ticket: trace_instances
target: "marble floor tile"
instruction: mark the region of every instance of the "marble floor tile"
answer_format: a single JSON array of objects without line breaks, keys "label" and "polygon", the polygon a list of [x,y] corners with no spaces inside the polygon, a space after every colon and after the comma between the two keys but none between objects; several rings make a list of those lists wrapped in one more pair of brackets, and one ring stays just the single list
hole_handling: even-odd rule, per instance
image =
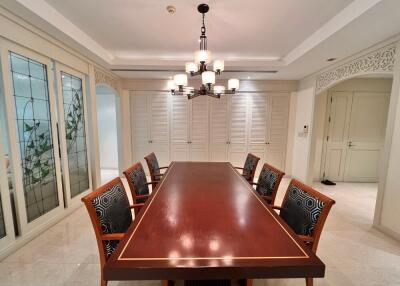
[{"label": "marble floor tile", "polygon": [[[324,279],[315,279],[315,285],[319,286],[326,285],[400,285],[400,243],[394,240],[375,229],[372,225],[377,189],[377,184],[361,184],[339,183],[335,186],[327,186],[316,183],[315,188],[336,200],[325,226],[317,254],[326,265],[326,274]],[[82,207],[8,257],[0,262],[0,286],[60,285],[64,286],[81,285],[99,286],[100,269],[96,242],[93,230],[85,208]],[[254,286],[286,286],[305,285],[304,279],[276,279],[264,280],[255,280]],[[151,286],[160,285],[160,281],[140,281],[124,282],[109,282],[113,286]],[[285,178],[282,182],[275,204],[280,205],[289,181]],[[109,174],[110,179],[116,174]]]}]

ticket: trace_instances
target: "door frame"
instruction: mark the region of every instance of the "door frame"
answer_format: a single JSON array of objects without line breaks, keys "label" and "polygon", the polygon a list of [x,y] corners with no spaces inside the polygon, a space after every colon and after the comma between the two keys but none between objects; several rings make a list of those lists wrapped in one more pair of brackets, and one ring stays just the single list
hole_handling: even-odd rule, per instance
[{"label": "door frame", "polygon": [[[0,55],[2,59],[1,65],[3,77],[5,103],[7,112],[10,147],[10,157],[13,163],[12,168],[14,176],[15,196],[16,211],[19,230],[22,236],[31,235],[39,228],[46,227],[46,225],[56,222],[61,215],[64,209],[61,172],[61,167],[58,142],[57,138],[56,113],[56,96],[54,90],[54,75],[52,71],[53,64],[51,59],[4,39],[0,39]],[[58,200],[58,206],[28,223],[27,212],[25,206],[25,198],[24,189],[22,181],[23,176],[21,168],[21,156],[20,151],[17,145],[18,131],[15,120],[15,104],[13,98],[13,92],[12,81],[9,66],[10,68],[9,52],[13,52],[36,61],[46,66],[48,89],[49,110],[51,118],[51,126],[53,149]]]},{"label": "door frame", "polygon": [[[88,123],[86,89],[87,84],[85,75],[66,66],[60,63],[56,62],[55,67],[55,73],[57,90],[58,96],[57,100],[58,114],[58,127],[61,156],[62,175],[63,183],[63,188],[65,207],[71,207],[75,208],[81,206],[81,198],[92,191],[93,185],[92,186],[91,165],[89,155],[91,151],[88,139],[89,130],[88,129]],[[62,81],[61,72],[80,78],[82,82],[82,91],[85,132],[86,153],[88,168],[88,172],[89,188],[81,193],[72,198],[71,195],[70,183],[69,164],[67,151],[67,147],[65,127],[64,108],[63,104]]]}]

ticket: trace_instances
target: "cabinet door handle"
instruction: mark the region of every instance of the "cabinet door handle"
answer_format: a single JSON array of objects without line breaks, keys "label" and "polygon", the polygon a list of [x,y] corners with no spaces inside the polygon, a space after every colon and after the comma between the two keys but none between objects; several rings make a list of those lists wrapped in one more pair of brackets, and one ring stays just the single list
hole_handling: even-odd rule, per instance
[{"label": "cabinet door handle", "polygon": [[270,142],[267,142],[264,144],[269,145],[270,145]]}]

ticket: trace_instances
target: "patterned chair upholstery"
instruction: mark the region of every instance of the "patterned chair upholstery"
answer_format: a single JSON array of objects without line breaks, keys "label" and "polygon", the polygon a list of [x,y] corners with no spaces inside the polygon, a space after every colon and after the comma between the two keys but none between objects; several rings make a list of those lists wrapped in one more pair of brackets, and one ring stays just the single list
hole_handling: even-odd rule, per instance
[{"label": "patterned chair upholstery", "polygon": [[144,203],[148,197],[150,193],[148,185],[154,182],[147,182],[146,174],[141,163],[138,162],[123,172],[127,180],[132,194],[133,202],[136,203]]},{"label": "patterned chair upholstery", "polygon": [[[99,251],[101,269],[103,269],[104,264],[116,249],[120,240],[122,239],[132,222],[132,217],[131,208],[140,208],[143,204],[130,205],[124,186],[120,178],[119,177],[102,186],[95,191],[82,198],[83,201],[88,211],[95,233]],[[103,272],[101,278],[101,285],[107,285],[107,281],[103,280]]]},{"label": "patterned chair upholstery", "polygon": [[281,180],[285,173],[281,171],[266,163],[265,163],[260,173],[257,183],[251,183],[256,186],[256,191],[259,195],[263,197],[268,204],[274,204],[275,199]]},{"label": "patterned chair upholstery", "polygon": [[243,168],[239,167],[235,167],[235,168],[243,170],[242,173],[243,177],[245,177],[247,181],[252,182],[254,178],[255,172],[257,168],[258,163],[260,159],[260,158],[251,153],[249,153],[246,158],[245,163]]},{"label": "patterned chair upholstery", "polygon": [[153,152],[143,158],[145,159],[148,166],[149,172],[150,172],[151,180],[153,182],[153,188],[155,188],[157,184],[157,183],[162,177],[161,169],[166,169],[169,167],[159,167],[159,164],[156,156],[154,152]]},{"label": "patterned chair upholstery", "polygon": [[[313,252],[316,253],[317,248],[324,224],[332,206],[336,203],[334,200],[324,195],[319,192],[295,179],[293,179],[289,185],[281,207],[272,207],[280,210],[280,216],[293,230],[306,245],[310,247]],[[306,278],[306,282],[307,286],[313,285],[313,278]]]}]

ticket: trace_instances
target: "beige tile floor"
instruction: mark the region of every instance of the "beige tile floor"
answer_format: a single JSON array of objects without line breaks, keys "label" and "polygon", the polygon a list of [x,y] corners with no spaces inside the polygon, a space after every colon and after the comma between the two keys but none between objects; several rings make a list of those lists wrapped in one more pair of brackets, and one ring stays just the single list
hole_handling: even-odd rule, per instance
[{"label": "beige tile floor", "polygon": [[[322,236],[318,252],[319,257],[326,263],[327,267],[325,279],[315,279],[315,285],[400,285],[400,243],[388,237],[371,227],[373,216],[376,194],[376,184],[361,184],[339,183],[336,187],[329,187],[316,184],[316,188],[335,199],[337,203],[333,208]],[[0,285],[28,286],[33,285],[99,285],[99,269],[97,248],[93,231],[85,209],[82,207],[75,212],[23,247],[0,263]],[[304,279],[282,279],[280,280],[256,280],[254,284],[258,286],[277,285],[305,285]],[[159,281],[145,281],[143,282],[113,282],[108,285],[160,285]],[[285,178],[279,192],[277,203],[281,201],[288,182]]]}]

